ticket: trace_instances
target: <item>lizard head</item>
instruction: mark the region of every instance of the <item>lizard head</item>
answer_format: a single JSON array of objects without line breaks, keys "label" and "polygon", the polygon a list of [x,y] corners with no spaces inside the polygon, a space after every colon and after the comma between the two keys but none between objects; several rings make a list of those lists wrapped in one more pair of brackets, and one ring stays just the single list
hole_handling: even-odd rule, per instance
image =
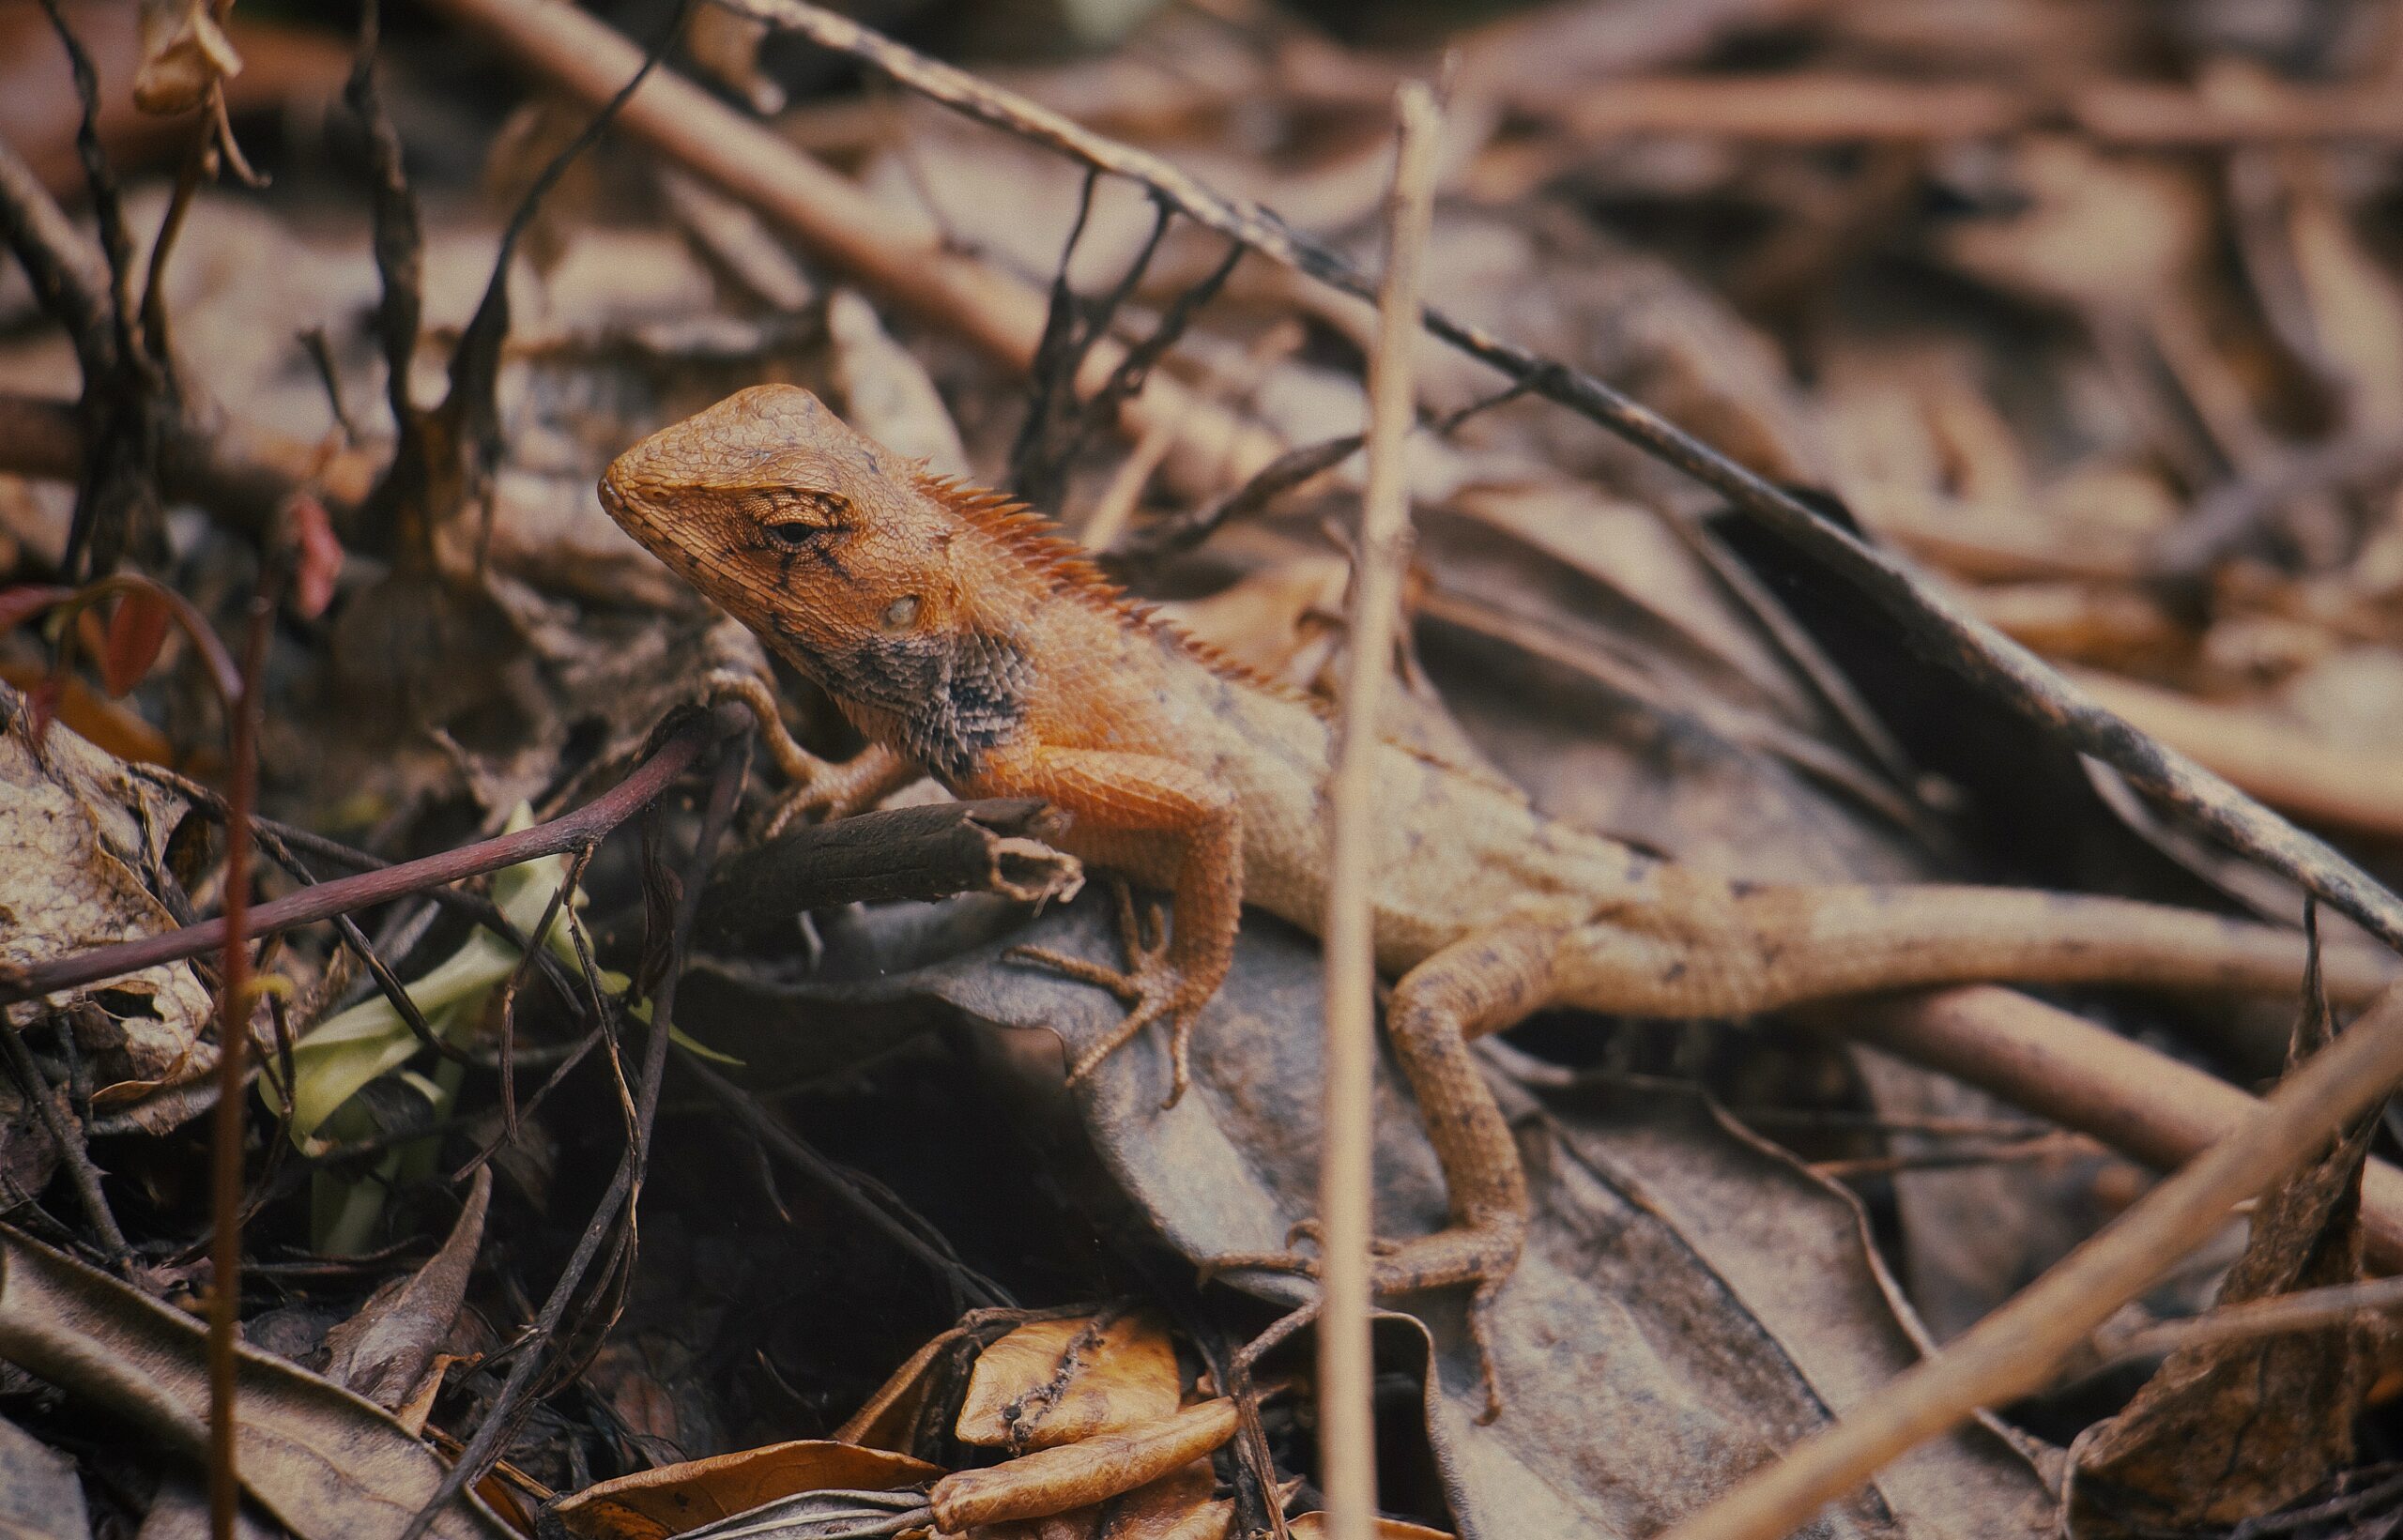
[{"label": "lizard head", "polygon": [[696,416],[655,433],[619,456],[600,480],[599,499],[622,528],[700,590],[814,674],[865,653],[924,647],[957,627],[963,589],[951,557],[956,526],[919,490],[920,466],[851,430],[806,389],[784,384],[745,389]]},{"label": "lizard head", "polygon": [[824,687],[864,729],[953,783],[970,774],[986,753],[1018,731],[1027,708],[1028,659],[1007,626],[989,614],[1013,573],[1031,581],[993,540],[972,538],[961,510],[982,506],[849,427],[804,389],[777,384],[748,389],[629,448],[607,469],[598,488],[603,506],[629,534]]}]

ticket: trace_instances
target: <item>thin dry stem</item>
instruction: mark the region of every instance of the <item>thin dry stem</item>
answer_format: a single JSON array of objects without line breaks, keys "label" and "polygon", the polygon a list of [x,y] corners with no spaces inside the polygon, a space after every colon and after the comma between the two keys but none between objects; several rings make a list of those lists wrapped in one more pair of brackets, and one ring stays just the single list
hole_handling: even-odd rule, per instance
[{"label": "thin dry stem", "polygon": [[1321,1475],[1330,1540],[1370,1540],[1376,1526],[1371,1346],[1372,1137],[1374,938],[1370,869],[1378,820],[1374,768],[1381,694],[1390,669],[1410,539],[1405,456],[1414,419],[1414,354],[1418,335],[1421,284],[1440,140],[1440,114],[1427,86],[1409,82],[1396,91],[1400,150],[1388,212],[1386,266],[1380,295],[1380,322],[1370,373],[1367,485],[1354,573],[1339,740],[1330,785],[1330,874],[1324,939],[1326,998],[1322,1171],[1322,1304],[1318,1328]]},{"label": "thin dry stem", "polygon": [[2030,1286],[1943,1350],[1896,1379],[1856,1410],[1667,1532],[1662,1540],[1777,1540],[1810,1522],[1824,1504],[1852,1492],[1890,1461],[1956,1426],[1976,1411],[2043,1387],[2066,1357],[2112,1314],[2221,1227],[2232,1211],[2327,1146],[2347,1124],[2385,1099],[2403,1077],[2403,988],[2390,989],[2333,1044],[2292,1072],[2254,1115]]},{"label": "thin dry stem", "polygon": [[237,1326],[239,1310],[242,1160],[245,1127],[245,1062],[253,1007],[248,929],[251,842],[250,815],[255,793],[260,684],[275,607],[264,587],[252,599],[239,692],[229,701],[233,720],[227,813],[217,1110],[214,1129],[211,1259],[207,1350],[210,1394],[209,1441],[209,1509],[213,1540],[235,1540],[239,1500],[236,1445],[238,1426],[236,1402]]},{"label": "thin dry stem", "polygon": [[2220,1307],[2192,1318],[2169,1321],[2116,1335],[2100,1334],[2095,1345],[2106,1359],[2114,1361],[2266,1336],[2319,1331],[2355,1323],[2368,1317],[2403,1310],[2403,1277],[2389,1277],[2316,1288]]}]

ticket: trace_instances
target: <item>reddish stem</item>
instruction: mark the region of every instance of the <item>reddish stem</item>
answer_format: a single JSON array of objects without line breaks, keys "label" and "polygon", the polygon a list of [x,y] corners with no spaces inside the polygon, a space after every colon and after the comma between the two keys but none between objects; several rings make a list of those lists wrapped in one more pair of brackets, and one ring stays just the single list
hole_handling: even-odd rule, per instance
[{"label": "reddish stem", "polygon": [[[618,786],[580,809],[541,825],[428,857],[311,887],[247,911],[246,936],[254,938],[387,902],[418,891],[571,849],[604,835],[651,800],[710,745],[748,724],[750,718],[741,707],[727,705],[697,718],[672,736]],[[13,1003],[219,949],[226,941],[227,921],[222,916],[172,931],[45,962],[0,983],[0,1003]]]}]

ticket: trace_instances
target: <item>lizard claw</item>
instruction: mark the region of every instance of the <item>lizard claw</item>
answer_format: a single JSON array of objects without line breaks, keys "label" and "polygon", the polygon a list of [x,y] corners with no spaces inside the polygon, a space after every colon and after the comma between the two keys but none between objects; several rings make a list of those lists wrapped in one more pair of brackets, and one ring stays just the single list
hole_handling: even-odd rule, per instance
[{"label": "lizard claw", "polygon": [[1131,965],[1123,969],[1051,949],[1027,946],[1014,947],[1003,953],[1004,960],[1044,968],[1064,977],[1107,990],[1130,1008],[1125,1017],[1103,1041],[1080,1054],[1066,1074],[1071,1087],[1085,1079],[1099,1064],[1154,1022],[1164,1019],[1170,1024],[1172,1081],[1162,1109],[1175,1105],[1189,1085],[1189,1041],[1201,1003],[1180,970],[1168,960],[1167,920],[1157,905],[1146,906],[1147,913],[1139,912],[1131,889],[1122,880],[1114,880],[1119,935]]}]

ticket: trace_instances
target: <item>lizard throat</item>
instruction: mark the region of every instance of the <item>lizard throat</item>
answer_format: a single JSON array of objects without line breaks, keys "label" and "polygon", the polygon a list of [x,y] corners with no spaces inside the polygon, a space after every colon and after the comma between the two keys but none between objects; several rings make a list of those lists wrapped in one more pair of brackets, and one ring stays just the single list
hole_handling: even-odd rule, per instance
[{"label": "lizard throat", "polygon": [[972,632],[886,637],[844,650],[820,652],[804,648],[789,633],[778,637],[788,657],[834,695],[863,730],[917,762],[947,785],[956,785],[973,776],[987,753],[1017,735],[1025,718],[1033,676],[1025,649],[1006,638]]}]

